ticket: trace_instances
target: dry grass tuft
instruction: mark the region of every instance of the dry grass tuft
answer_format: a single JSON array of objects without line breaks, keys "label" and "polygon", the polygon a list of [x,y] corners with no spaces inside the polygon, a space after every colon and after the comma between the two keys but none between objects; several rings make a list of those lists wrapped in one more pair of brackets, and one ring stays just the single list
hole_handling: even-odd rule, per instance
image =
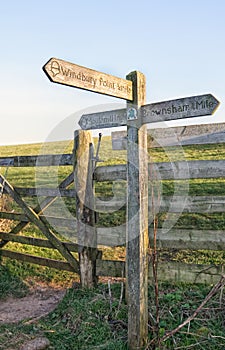
[{"label": "dry grass tuft", "polygon": [[[12,202],[13,202],[12,198],[4,194],[0,197],[0,211],[3,212],[12,212]],[[0,219],[0,231],[3,232],[10,232],[11,228],[12,228],[12,221],[7,219]]]}]

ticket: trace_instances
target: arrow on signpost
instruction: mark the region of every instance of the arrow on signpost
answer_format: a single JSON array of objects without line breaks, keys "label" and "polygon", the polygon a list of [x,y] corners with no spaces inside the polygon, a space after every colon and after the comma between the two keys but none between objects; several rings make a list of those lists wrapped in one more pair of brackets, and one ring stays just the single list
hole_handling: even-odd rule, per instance
[{"label": "arrow on signpost", "polygon": [[[189,97],[145,105],[141,107],[142,123],[143,124],[187,118],[211,115],[213,114],[219,105],[219,101],[211,94],[202,95]],[[86,130],[108,128],[113,127],[126,126],[129,116],[126,109],[121,109],[82,115],[79,124],[82,129]]]},{"label": "arrow on signpost", "polygon": [[127,125],[127,112],[125,108],[123,109],[119,109],[110,111],[94,113],[92,114],[86,114],[82,115],[78,123],[82,129],[87,130],[91,129],[108,128],[114,127],[125,126]]},{"label": "arrow on signpost", "polygon": [[173,100],[155,103],[150,104],[142,106],[142,123],[144,124],[163,121],[167,121],[179,119],[211,115],[214,113],[219,104],[219,102],[213,95],[209,94],[194,96]]},{"label": "arrow on signpost", "polygon": [[43,69],[46,74],[51,81],[57,83],[91,91],[107,95],[112,96],[131,101],[133,98],[133,91],[132,82],[128,80],[117,77],[91,69],[72,63],[56,58],[52,58],[44,65]]}]

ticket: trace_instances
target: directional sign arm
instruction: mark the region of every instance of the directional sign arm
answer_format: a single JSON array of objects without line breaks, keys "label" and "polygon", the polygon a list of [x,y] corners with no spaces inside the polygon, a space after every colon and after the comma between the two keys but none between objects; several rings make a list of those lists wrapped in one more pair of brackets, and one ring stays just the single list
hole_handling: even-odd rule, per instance
[{"label": "directional sign arm", "polygon": [[158,122],[163,121],[167,121],[179,119],[203,116],[212,115],[215,111],[219,105],[219,101],[211,94],[207,94],[203,95],[195,96],[173,100],[162,102],[149,104],[142,107],[142,120],[143,124]]},{"label": "directional sign arm", "polygon": [[126,109],[124,108],[125,109],[120,109],[109,111],[90,114],[86,114],[82,115],[78,123],[83,130],[98,129],[116,127],[123,126],[127,125],[127,118]]},{"label": "directional sign arm", "polygon": [[72,63],[56,58],[52,58],[44,65],[43,69],[45,73],[51,81],[57,83],[69,86],[87,90],[107,95],[116,97],[127,100],[132,101],[133,97],[133,87],[131,81],[100,72]]}]

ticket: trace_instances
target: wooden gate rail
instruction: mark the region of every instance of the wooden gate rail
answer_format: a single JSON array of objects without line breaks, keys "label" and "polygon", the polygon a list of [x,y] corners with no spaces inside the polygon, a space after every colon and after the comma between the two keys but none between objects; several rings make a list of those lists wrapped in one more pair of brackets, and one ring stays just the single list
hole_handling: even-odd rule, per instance
[{"label": "wooden gate rail", "polygon": [[[158,206],[157,209],[159,213],[167,212],[174,213],[180,213],[181,207],[183,208],[182,213],[220,213],[224,212],[225,202],[225,196],[185,196],[180,196],[162,196],[162,197]],[[112,212],[116,210],[116,208],[121,208],[121,204],[123,206],[124,201],[123,197],[102,202],[102,200],[96,198],[95,203],[95,207],[97,212]],[[19,213],[0,212],[0,218],[8,219],[18,221],[28,221],[27,217],[23,214]],[[52,194],[52,198],[61,197],[59,193],[58,196],[54,195],[56,191],[53,190]],[[151,214],[152,204],[149,200],[149,215]],[[74,198],[71,194],[70,191],[68,197],[65,192],[63,197]],[[42,219],[45,220],[45,216],[48,220],[48,216],[39,214]],[[31,195],[23,196],[20,191],[17,191],[18,194],[22,195],[22,197],[31,197]],[[51,193],[47,190],[46,192],[47,196],[51,198]],[[70,224],[71,219],[58,218],[60,220],[67,220]],[[51,217],[53,220],[57,220],[57,218]],[[71,190],[73,194],[76,191]],[[43,191],[44,194],[44,188]]]},{"label": "wooden gate rail", "polygon": [[[178,146],[197,145],[208,144],[206,145],[215,144],[220,144],[225,143],[225,123],[215,123],[211,124],[203,124],[173,127],[166,128],[150,129],[149,128],[148,133],[150,148],[159,148],[163,147],[167,149],[170,147]],[[112,150],[127,150],[127,131],[115,131],[111,133],[112,141]]]},{"label": "wooden gate rail", "polygon": [[[195,160],[193,161],[176,161],[172,163],[170,162],[158,162],[154,163],[154,168],[159,172],[161,180],[174,180],[209,178],[224,178],[225,160]],[[58,166],[60,165],[69,166],[73,165],[72,154],[48,155],[43,158],[42,162],[37,162],[40,156],[20,156],[12,158],[13,157],[0,157],[0,167],[6,166],[19,167],[49,166]],[[97,167],[94,173],[94,179],[97,181],[112,181],[120,179],[122,180],[126,180],[127,172],[127,168],[126,164],[118,164],[120,165],[102,166]],[[9,166],[8,162],[10,159],[12,160]],[[151,165],[153,164],[149,164],[149,174]]]},{"label": "wooden gate rail", "polygon": [[20,156],[4,157],[0,157],[0,166],[26,167],[45,166],[65,166],[72,165],[73,163],[73,155],[71,154],[48,154],[50,155],[46,155],[24,156]]},{"label": "wooden gate rail", "polygon": [[[49,224],[50,221],[52,225],[54,225],[70,229],[70,230],[75,232],[77,227],[77,222],[75,218],[73,219],[69,219],[61,217],[59,217],[47,216],[43,214],[38,214],[39,218],[46,224]],[[31,221],[30,220],[25,214],[18,213],[0,212],[0,219],[5,219],[15,221],[20,221],[24,223],[25,224],[26,224]],[[0,246],[1,248],[1,243]]]},{"label": "wooden gate rail", "polygon": [[[9,241],[22,244],[31,245],[38,247],[54,249],[58,249],[51,243],[51,241],[45,239],[37,238],[26,236],[10,234],[11,233],[0,232],[0,239],[6,239]],[[69,250],[73,252],[78,252],[78,246],[76,243],[66,242],[62,242],[63,245]]]},{"label": "wooden gate rail", "polygon": [[[224,272],[223,266],[208,265],[200,264],[188,264],[177,262],[159,262],[158,275],[159,281],[169,281],[193,283],[215,284]],[[42,258],[26,254],[10,251],[3,249],[0,253],[1,256],[26,262],[39,265],[46,266],[60,270],[74,272],[74,270],[69,263],[53,259]],[[124,278],[125,274],[125,261],[102,260],[101,258],[96,260],[96,275],[109,277]],[[153,276],[151,268],[149,271],[149,279],[152,280]]]},{"label": "wooden gate rail", "polygon": [[73,268],[70,263],[63,261],[52,259],[35,256],[31,255],[8,250],[4,249],[5,250],[0,251],[0,256],[21,261],[48,267],[57,269],[62,270],[64,270],[78,273],[79,272]]},{"label": "wooden gate rail", "polygon": [[[216,250],[221,251],[225,250],[225,230],[212,230],[174,229],[175,228],[168,230],[158,229],[157,234],[157,244],[159,248],[183,250],[181,249],[200,250]],[[125,224],[117,227],[101,227],[97,228],[97,246],[106,246],[113,247],[125,245]],[[68,234],[71,233],[74,239],[77,239],[77,228],[76,221],[67,219],[39,216],[47,224],[49,219],[51,223],[67,230]],[[4,246],[8,241],[8,234],[4,234],[0,232],[0,236],[5,244],[0,243],[0,248]],[[149,233],[150,240],[153,240],[153,232],[150,226]],[[10,215],[0,216],[11,220],[13,214]],[[28,223],[28,219],[26,219],[26,223]],[[14,233],[14,237],[17,237]]]},{"label": "wooden gate rail", "polygon": [[[184,161],[166,162],[154,163],[154,167],[154,168],[159,175],[159,180],[183,180],[205,178],[205,179],[214,178],[225,178],[225,160],[197,160],[195,161]],[[101,166],[97,167],[94,174],[94,179],[97,181],[114,181],[119,179],[126,180],[127,168],[127,164],[118,164],[120,165]],[[152,173],[151,172],[151,168],[153,164],[149,164],[148,174]]]},{"label": "wooden gate rail", "polygon": [[65,197],[74,198],[75,196],[75,190],[73,189],[64,189],[56,188],[58,189],[48,188],[29,188],[19,187],[15,187],[15,190],[23,197],[35,197],[37,196],[42,197],[40,196],[47,197]]}]

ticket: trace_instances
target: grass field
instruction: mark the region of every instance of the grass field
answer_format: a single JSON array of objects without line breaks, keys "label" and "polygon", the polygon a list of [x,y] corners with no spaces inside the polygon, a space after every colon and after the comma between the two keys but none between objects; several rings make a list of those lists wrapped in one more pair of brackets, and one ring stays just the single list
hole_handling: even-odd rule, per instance
[{"label": "grass field", "polygon": [[[25,341],[40,337],[44,337],[48,339],[51,345],[50,349],[65,350],[85,350],[89,349],[122,350],[127,349],[127,305],[121,297],[122,286],[119,282],[110,284],[99,284],[98,289],[85,290],[69,288],[63,300],[58,304],[57,308],[47,316],[33,322],[25,320],[15,324],[8,324],[0,325],[0,342],[1,350],[18,349]],[[194,320],[181,329],[177,334],[155,347],[152,342],[156,336],[154,294],[153,290],[149,285],[149,345],[146,349],[176,350],[181,349],[198,349],[223,350],[225,342],[224,331],[224,320],[225,302],[223,294],[219,293],[211,299]],[[194,312],[210,290],[210,286],[165,283],[161,283],[159,287],[160,291],[159,300],[160,309],[159,336],[163,337],[167,331],[175,328]],[[9,284],[10,290],[14,287],[15,296],[20,297],[27,293],[27,285],[18,276],[15,272],[11,272],[4,266],[0,266],[1,275]]]},{"label": "grass field", "polygon": [[[31,325],[26,325],[22,322],[15,325],[0,325],[0,350],[11,349],[12,343],[17,344],[15,349],[19,349],[20,344],[24,339],[42,335],[47,336],[51,342],[52,348],[57,350],[64,349],[72,350],[81,349],[126,349],[127,306],[123,299],[121,303],[121,283],[112,283],[110,292],[107,284],[100,284],[96,290],[90,291],[70,289],[77,277],[72,273],[57,271],[53,269],[15,261],[3,258],[0,267],[0,298],[4,299],[8,296],[21,297],[28,293],[29,280],[33,280],[35,284],[40,282],[69,288],[67,294],[56,310],[48,316]],[[221,350],[225,349],[224,325],[225,303],[223,290],[215,296],[202,311],[197,319],[165,343],[161,344],[160,349],[198,349]],[[212,286],[160,283],[160,317],[159,332],[161,337],[167,331],[175,327],[191,314],[209,292]],[[194,160],[225,159],[225,144],[218,145],[188,146],[181,149],[151,150],[150,158],[151,162],[177,160]],[[60,166],[60,170],[52,167],[47,169],[42,168],[38,174],[35,168],[9,168],[7,172],[7,178],[14,186],[25,187],[35,186],[35,175],[39,180],[43,186],[55,186],[54,179],[61,181],[73,168]],[[43,151],[47,153],[71,153],[73,146],[72,140],[44,145],[38,144],[15,146],[0,146],[0,157],[6,157],[16,155],[36,155]],[[224,229],[225,216],[223,212],[212,214],[182,214],[176,224],[176,228]],[[170,254],[171,259],[192,263],[221,264],[225,262],[225,252],[203,251],[177,251]],[[189,180],[189,195],[225,195],[225,179],[213,179],[203,180]],[[110,137],[103,137],[99,158],[105,162],[99,165],[126,163],[126,151],[112,151]],[[54,259],[62,259],[57,251],[18,244],[9,243],[6,248]],[[125,212],[121,211],[111,215],[103,214],[99,216],[99,225],[119,224],[125,220]],[[151,335],[154,328],[155,307],[154,304],[153,291],[150,286],[150,294],[149,305],[150,315],[149,328]],[[109,196],[113,193],[111,183],[98,183],[96,187],[96,193],[100,196]],[[123,247],[113,250],[108,248],[104,252],[104,258],[124,259],[125,255]],[[30,224],[23,230],[23,234],[38,237],[42,236],[36,228]],[[8,210],[19,210],[13,202],[3,197],[0,204],[2,208],[7,207]],[[163,194],[173,194],[174,184],[170,181],[163,181]],[[1,220],[0,230],[9,229],[7,220]],[[74,204],[68,199],[66,204],[70,211],[74,212]],[[29,199],[29,205],[35,205],[35,199]],[[4,176],[6,168],[0,168]],[[163,220],[163,215],[159,220]]]}]

